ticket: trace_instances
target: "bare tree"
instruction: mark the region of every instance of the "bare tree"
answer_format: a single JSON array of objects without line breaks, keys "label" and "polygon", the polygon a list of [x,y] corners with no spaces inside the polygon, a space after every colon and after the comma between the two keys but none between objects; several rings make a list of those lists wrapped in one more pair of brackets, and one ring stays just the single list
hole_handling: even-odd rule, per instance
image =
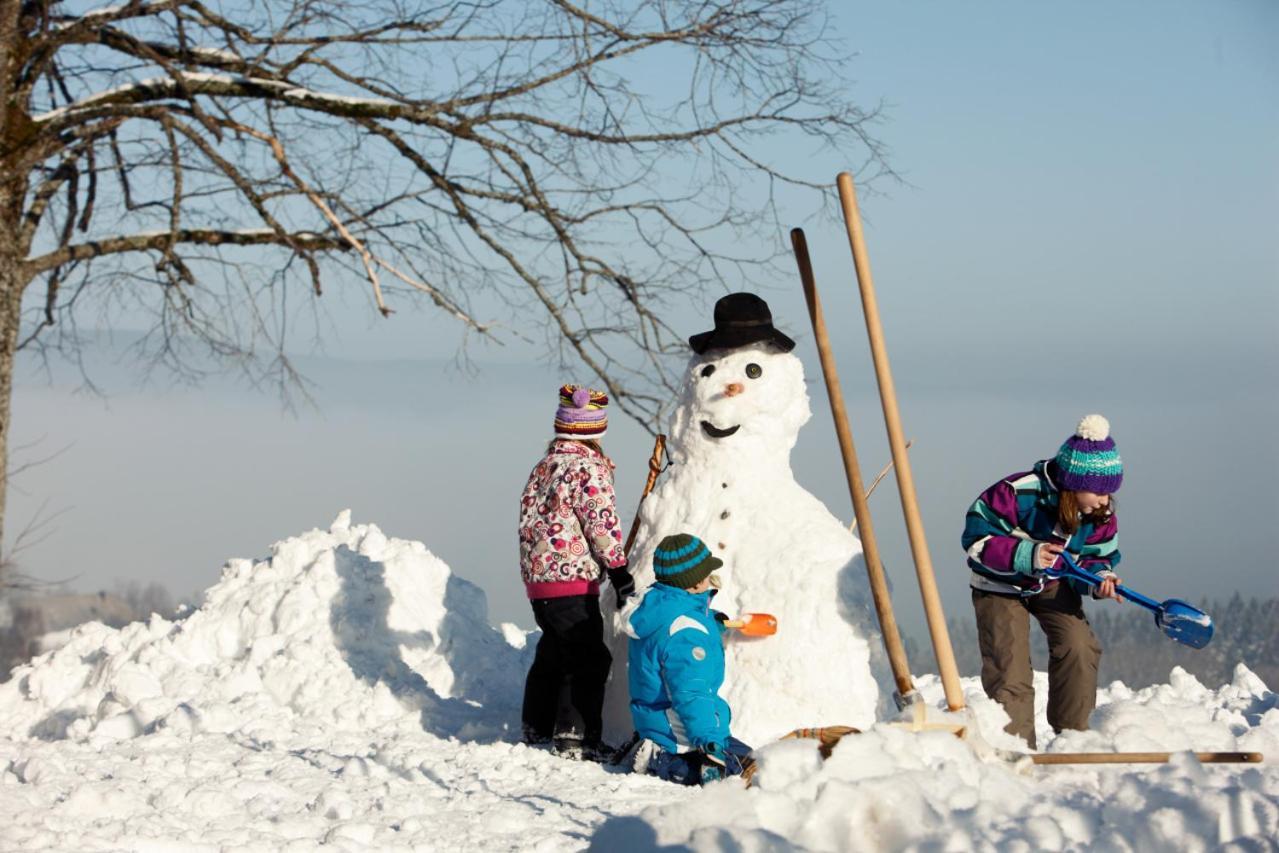
[{"label": "bare tree", "polygon": [[[475,336],[530,335],[594,373],[623,411],[651,423],[672,389],[666,355],[679,344],[661,317],[673,300],[708,286],[749,282],[782,246],[773,193],[782,184],[821,189],[802,173],[806,153],[826,144],[882,170],[880,151],[867,129],[876,116],[853,105],[841,90],[841,51],[831,44],[818,0],[476,0],[424,6],[393,0],[136,0],[108,6],[47,0],[0,0],[0,459],[7,441],[14,355],[18,349],[73,343],[77,309],[111,307],[149,318],[143,355],[181,370],[193,347],[245,367],[256,377],[290,374],[283,343],[290,322],[328,286],[364,288],[374,309],[389,316],[399,300],[422,299]],[[794,162],[780,168],[764,144],[771,136],[786,139]]]}]

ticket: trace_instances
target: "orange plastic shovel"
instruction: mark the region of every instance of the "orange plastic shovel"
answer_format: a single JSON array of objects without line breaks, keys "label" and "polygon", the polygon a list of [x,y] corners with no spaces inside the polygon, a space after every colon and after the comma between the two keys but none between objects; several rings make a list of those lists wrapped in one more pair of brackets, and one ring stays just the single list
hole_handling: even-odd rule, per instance
[{"label": "orange plastic shovel", "polygon": [[765,613],[744,613],[739,620],[728,620],[723,623],[725,627],[738,630],[745,636],[770,636],[775,634],[777,630],[777,620],[773,615]]}]

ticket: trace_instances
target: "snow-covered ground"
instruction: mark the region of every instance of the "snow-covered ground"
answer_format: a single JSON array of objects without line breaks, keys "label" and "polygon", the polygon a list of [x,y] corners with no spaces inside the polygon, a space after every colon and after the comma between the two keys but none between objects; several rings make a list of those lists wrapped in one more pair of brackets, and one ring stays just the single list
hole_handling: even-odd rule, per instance
[{"label": "snow-covered ground", "polygon": [[[943,733],[915,733],[885,724],[844,740],[824,765],[809,742],[787,740],[763,748],[757,787],[747,790],[732,780],[694,791],[595,765],[565,762],[515,743],[529,637],[515,626],[489,627],[484,596],[419,543],[387,538],[373,525],[353,525],[345,512],[328,531],[315,530],[276,544],[268,561],[231,561],[199,610],[174,623],[156,619],[117,630],[94,624],[76,629],[66,646],[20,668],[0,689],[0,850],[310,850],[322,845],[354,850],[643,850],[1103,849],[1277,849],[1279,815],[1279,698],[1241,665],[1231,683],[1211,690],[1176,669],[1166,684],[1134,692],[1117,683],[1103,691],[1091,731],[1046,740],[1049,750],[1252,750],[1266,753],[1265,765],[1201,765],[1186,753],[1164,766],[1028,768]],[[996,747],[1007,747],[1000,710],[965,682],[977,729]],[[939,706],[940,685],[925,676],[920,689]]]}]

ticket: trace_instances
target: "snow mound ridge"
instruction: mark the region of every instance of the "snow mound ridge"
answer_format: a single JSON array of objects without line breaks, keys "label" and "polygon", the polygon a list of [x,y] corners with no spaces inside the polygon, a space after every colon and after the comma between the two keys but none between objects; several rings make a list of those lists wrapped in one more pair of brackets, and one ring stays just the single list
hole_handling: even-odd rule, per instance
[{"label": "snow mound ridge", "polygon": [[340,514],[328,531],[314,530],[276,543],[265,561],[231,559],[199,609],[174,622],[158,617],[117,630],[93,622],[76,629],[67,645],[20,667],[0,689],[0,733],[13,739],[74,740],[121,739],[163,729],[179,733],[268,733],[285,724],[294,732],[368,731],[386,727],[416,727],[438,736],[495,741],[518,727],[519,689],[531,650],[516,648],[488,623],[486,597],[478,587],[458,577],[420,542],[388,538],[374,524],[351,525],[349,509]]}]

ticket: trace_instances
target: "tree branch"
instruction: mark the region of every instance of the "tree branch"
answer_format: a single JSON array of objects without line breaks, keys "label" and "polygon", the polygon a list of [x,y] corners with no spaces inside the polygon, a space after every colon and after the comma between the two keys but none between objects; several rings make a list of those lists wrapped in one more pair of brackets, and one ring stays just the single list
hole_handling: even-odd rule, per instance
[{"label": "tree branch", "polygon": [[200,229],[182,229],[177,232],[164,231],[112,237],[72,244],[24,262],[23,269],[30,276],[34,276],[70,262],[133,251],[164,251],[172,242],[210,246],[255,246],[274,245],[292,249],[296,247],[306,251],[345,251],[350,245],[343,240],[311,232],[295,232],[287,235],[287,240],[271,229],[247,230],[238,231],[204,228]]}]

